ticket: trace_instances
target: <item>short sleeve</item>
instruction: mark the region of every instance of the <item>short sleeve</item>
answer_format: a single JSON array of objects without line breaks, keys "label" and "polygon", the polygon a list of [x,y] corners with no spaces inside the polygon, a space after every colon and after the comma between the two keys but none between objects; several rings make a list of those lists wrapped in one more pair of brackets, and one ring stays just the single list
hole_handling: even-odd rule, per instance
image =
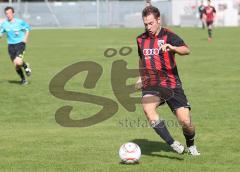
[{"label": "short sleeve", "polygon": [[171,45],[179,47],[180,46],[186,46],[186,45],[182,39],[177,35],[173,33],[170,33],[168,39],[168,41]]},{"label": "short sleeve", "polygon": [[31,31],[29,30],[31,29],[29,24],[22,20],[20,22],[23,30],[27,31]]}]

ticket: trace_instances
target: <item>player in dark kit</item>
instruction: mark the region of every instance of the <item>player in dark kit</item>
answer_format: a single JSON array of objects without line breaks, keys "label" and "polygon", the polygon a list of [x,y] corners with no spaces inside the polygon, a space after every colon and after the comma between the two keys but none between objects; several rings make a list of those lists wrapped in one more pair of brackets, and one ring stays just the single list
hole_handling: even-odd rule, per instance
[{"label": "player in dark kit", "polygon": [[211,5],[211,0],[208,0],[208,6],[205,7],[204,12],[204,18],[205,18],[208,30],[208,40],[211,41],[212,39],[212,35],[213,23],[215,19],[216,13],[216,9],[212,6]]},{"label": "player in dark kit", "polygon": [[203,1],[201,1],[201,5],[198,7],[199,15],[202,25],[202,29],[205,29],[205,21],[203,16],[205,7],[203,4]]},{"label": "player in dark kit", "polygon": [[191,121],[190,112],[190,106],[184,93],[181,81],[179,77],[175,60],[175,54],[183,55],[187,55],[191,52],[188,47],[181,38],[172,32],[165,28],[162,28],[160,24],[160,13],[157,7],[149,6],[142,11],[142,16],[146,31],[144,33],[137,37],[138,53],[140,58],[139,61],[139,66],[140,76],[135,88],[142,89],[142,106],[145,114],[149,122],[155,131],[167,144],[171,146],[173,150],[180,154],[184,152],[184,146],[173,139],[165,125],[164,120],[160,119],[157,110],[158,106],[165,102],[166,102],[176,116],[182,127],[183,133],[186,139],[186,143],[189,154],[195,156],[200,154],[194,144],[195,128]]}]

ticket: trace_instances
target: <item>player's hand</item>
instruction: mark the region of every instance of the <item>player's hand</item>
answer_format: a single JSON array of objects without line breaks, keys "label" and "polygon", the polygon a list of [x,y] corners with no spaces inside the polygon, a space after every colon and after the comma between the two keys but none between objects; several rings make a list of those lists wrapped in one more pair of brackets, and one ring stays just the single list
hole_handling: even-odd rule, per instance
[{"label": "player's hand", "polygon": [[142,84],[141,78],[139,78],[135,85],[135,89],[138,90],[140,90],[141,89],[143,85]]},{"label": "player's hand", "polygon": [[161,48],[163,52],[170,51],[175,51],[175,47],[170,44],[163,44],[161,47]]}]

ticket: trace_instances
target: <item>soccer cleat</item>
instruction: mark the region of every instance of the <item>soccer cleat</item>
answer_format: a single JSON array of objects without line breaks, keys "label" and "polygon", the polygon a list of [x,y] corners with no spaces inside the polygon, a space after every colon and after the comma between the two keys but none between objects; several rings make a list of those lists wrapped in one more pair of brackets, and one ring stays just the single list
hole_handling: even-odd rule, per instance
[{"label": "soccer cleat", "polygon": [[200,153],[197,149],[195,145],[188,147],[188,151],[187,151],[190,155],[195,156],[199,156],[200,154]]},{"label": "soccer cleat", "polygon": [[23,79],[20,81],[20,85],[27,85],[28,83],[29,82],[25,79]]},{"label": "soccer cleat", "polygon": [[27,63],[26,62],[27,68],[25,70],[26,75],[29,77],[31,74],[31,69],[29,64]]},{"label": "soccer cleat", "polygon": [[170,145],[174,151],[175,151],[179,154],[182,154],[184,151],[184,146],[179,142],[178,141],[174,141],[173,144]]}]

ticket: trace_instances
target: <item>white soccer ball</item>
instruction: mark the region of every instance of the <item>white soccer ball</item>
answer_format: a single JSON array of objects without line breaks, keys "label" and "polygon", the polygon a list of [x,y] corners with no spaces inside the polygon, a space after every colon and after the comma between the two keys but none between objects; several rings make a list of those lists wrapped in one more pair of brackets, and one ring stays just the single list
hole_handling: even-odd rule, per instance
[{"label": "white soccer ball", "polygon": [[124,144],[120,147],[119,151],[119,155],[122,162],[125,163],[129,164],[138,162],[140,158],[141,154],[141,152],[140,148],[137,144],[130,142]]}]

